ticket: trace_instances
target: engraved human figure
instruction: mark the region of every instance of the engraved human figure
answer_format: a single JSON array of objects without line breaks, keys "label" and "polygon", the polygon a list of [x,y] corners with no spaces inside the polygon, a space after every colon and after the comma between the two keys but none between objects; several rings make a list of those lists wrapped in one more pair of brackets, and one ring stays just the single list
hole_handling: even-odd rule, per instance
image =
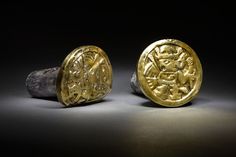
[{"label": "engraved human figure", "polygon": [[[177,68],[176,65],[176,59],[180,53],[179,51],[175,51],[177,50],[173,47],[169,45],[163,45],[165,46],[161,46],[160,49],[156,48],[155,50],[157,55],[156,56],[158,59],[159,64],[158,64],[161,71],[160,72],[157,77],[158,83],[156,89],[154,90],[158,96],[159,96],[163,99],[168,99],[169,97],[171,88],[175,87],[178,88],[175,86],[177,78],[176,75]],[[175,94],[176,95],[178,94],[178,90],[176,90],[172,89],[172,90]],[[177,96],[172,96],[172,97],[176,97]]]},{"label": "engraved human figure", "polygon": [[177,47],[177,50],[179,53],[180,54],[176,62],[176,65],[179,70],[182,70],[186,64],[186,59],[188,56],[188,55],[181,47]]},{"label": "engraved human figure", "polygon": [[178,72],[178,78],[179,82],[183,85],[187,83],[188,81],[189,83],[190,88],[193,88],[193,82],[194,84],[196,70],[193,65],[193,59],[192,57],[188,57],[186,60],[187,64],[187,68],[185,68],[181,71],[180,69]]},{"label": "engraved human figure", "polygon": [[[187,94],[192,87],[193,89],[193,82],[194,84],[196,70],[193,65],[193,58],[189,56],[185,50],[180,47],[178,47],[171,45],[162,45],[164,46],[156,47],[152,53],[150,53],[148,57],[150,62],[146,65],[144,73],[145,73],[148,82],[151,88],[155,93],[155,94],[163,99],[169,99],[174,100],[181,99],[183,94]],[[156,70],[157,75],[153,74],[152,70]]]}]

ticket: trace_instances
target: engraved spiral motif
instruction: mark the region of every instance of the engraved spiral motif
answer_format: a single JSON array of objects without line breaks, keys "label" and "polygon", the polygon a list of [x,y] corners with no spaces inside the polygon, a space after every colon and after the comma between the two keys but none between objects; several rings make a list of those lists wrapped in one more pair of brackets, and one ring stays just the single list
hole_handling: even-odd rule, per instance
[{"label": "engraved spiral motif", "polygon": [[138,76],[141,88],[145,95],[155,102],[162,105],[171,107],[183,105],[192,99],[196,94],[199,90],[202,78],[202,71],[200,62],[197,56],[193,50],[185,44],[179,41],[175,40],[163,40],[153,44],[147,48],[141,56],[139,61],[138,72]]},{"label": "engraved spiral motif", "polygon": [[83,46],[85,47],[80,47],[71,52],[65,60],[62,67],[63,67],[61,74],[60,87],[60,97],[62,102],[67,105],[72,105],[100,100],[102,98],[111,91],[112,77],[111,65],[104,51],[97,47],[93,46]]}]

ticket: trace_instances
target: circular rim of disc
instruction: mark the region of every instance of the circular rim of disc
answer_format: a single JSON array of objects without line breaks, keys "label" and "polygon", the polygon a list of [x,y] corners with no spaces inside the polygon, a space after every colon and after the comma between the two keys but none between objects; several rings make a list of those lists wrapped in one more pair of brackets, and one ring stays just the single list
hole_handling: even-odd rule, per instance
[{"label": "circular rim of disc", "polygon": [[[138,61],[137,67],[136,72],[137,70],[137,76],[141,91],[142,91],[145,96],[155,103],[166,107],[178,107],[186,104],[196,97],[199,92],[202,83],[203,73],[202,66],[200,61],[195,51],[189,46],[185,43],[181,41],[174,39],[161,39],[163,40],[159,40],[149,45],[142,53]],[[150,53],[156,46],[160,46],[165,44],[171,44],[179,46],[187,50],[187,52],[191,54],[192,57],[193,55],[194,61],[195,63],[196,61],[196,65],[195,67],[197,68],[199,75],[193,89],[191,91],[189,95],[183,99],[171,102],[163,100],[157,96],[155,96],[151,90],[147,85],[146,81],[142,73],[142,64],[143,60],[146,56],[146,54]]]},{"label": "circular rim of disc", "polygon": [[99,99],[89,100],[91,101],[81,102],[84,103],[88,103],[98,101],[105,97],[105,96],[111,92],[112,88],[112,66],[108,57],[105,51],[98,47],[93,45],[84,45],[86,46],[81,46],[76,48],[66,56],[66,57],[62,63],[57,77],[56,85],[57,97],[59,101],[60,102],[66,106],[72,106],[80,104],[80,103],[71,104],[66,102],[62,96],[61,94],[62,88],[62,82],[64,75],[64,71],[65,67],[69,64],[72,59],[74,59],[74,55],[79,51],[82,49],[88,48],[92,48],[97,49],[97,53],[101,54],[106,60],[107,63],[109,68],[109,75],[111,80],[111,84],[109,85],[109,89],[106,94],[105,94],[101,97]]}]

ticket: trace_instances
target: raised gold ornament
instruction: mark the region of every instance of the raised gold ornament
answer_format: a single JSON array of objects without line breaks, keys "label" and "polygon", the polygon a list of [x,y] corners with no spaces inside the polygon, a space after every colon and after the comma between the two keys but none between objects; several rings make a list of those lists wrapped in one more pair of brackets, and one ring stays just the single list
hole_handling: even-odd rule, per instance
[{"label": "raised gold ornament", "polygon": [[62,103],[66,105],[83,103],[84,102],[91,102],[96,101],[101,99],[111,91],[112,81],[112,69],[111,64],[107,56],[103,50],[97,47],[93,46],[83,46],[76,49],[69,54],[64,61],[59,72],[57,80],[57,95],[59,99]]},{"label": "raised gold ornament", "polygon": [[66,106],[79,105],[77,104],[92,102],[101,100],[104,97],[111,91],[112,85],[112,67],[107,55],[101,48],[94,46],[82,46],[73,50],[64,60],[60,68],[53,68],[35,71],[28,75],[26,81],[26,85],[29,92],[32,96],[39,97],[57,96],[58,100]]},{"label": "raised gold ornament", "polygon": [[197,55],[192,48],[183,42],[178,40],[170,39],[163,39],[155,42],[150,45],[144,50],[139,59],[136,71],[137,73],[137,80],[141,90],[144,95],[154,102],[160,105],[170,107],[177,107],[185,104],[191,101],[198,93],[200,89],[202,81],[202,67],[199,59]]}]

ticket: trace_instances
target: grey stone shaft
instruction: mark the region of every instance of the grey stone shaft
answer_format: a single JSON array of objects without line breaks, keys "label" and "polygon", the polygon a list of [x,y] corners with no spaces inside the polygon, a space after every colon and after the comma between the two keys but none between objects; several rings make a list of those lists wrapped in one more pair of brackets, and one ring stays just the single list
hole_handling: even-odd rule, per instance
[{"label": "grey stone shaft", "polygon": [[130,85],[134,93],[139,94],[143,94],[140,88],[139,83],[137,79],[137,77],[136,72],[134,72],[131,78]]},{"label": "grey stone shaft", "polygon": [[25,84],[28,91],[31,96],[36,97],[56,97],[56,82],[60,67],[53,67],[55,68],[50,68],[46,69],[38,70],[31,72],[27,77]]}]

